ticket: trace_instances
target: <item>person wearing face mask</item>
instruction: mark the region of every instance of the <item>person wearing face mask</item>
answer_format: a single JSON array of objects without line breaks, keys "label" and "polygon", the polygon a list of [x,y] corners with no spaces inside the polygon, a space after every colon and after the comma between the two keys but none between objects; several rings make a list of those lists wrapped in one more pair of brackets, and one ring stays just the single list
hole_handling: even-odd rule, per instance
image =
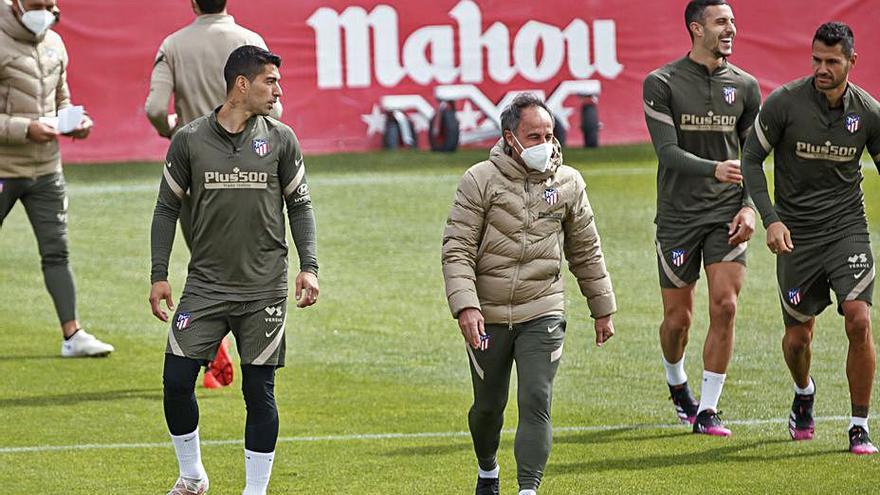
[{"label": "person wearing face mask", "polygon": [[[733,351],[735,318],[739,293],[745,279],[747,243],[755,229],[755,214],[753,204],[741,185],[740,150],[760,108],[761,96],[756,79],[728,61],[737,31],[732,9],[725,0],[693,0],[686,6],[684,18],[693,45],[687,55],[650,73],[644,81],[644,108],[646,123],[659,161],[657,177],[656,248],[664,317],[659,330],[662,359],[671,400],[680,422],[692,425],[693,433],[727,437],[731,434],[721,421],[718,406]],[[702,353],[703,368],[700,401],[696,401],[690,390],[685,369],[685,354],[693,312],[694,289],[700,274],[701,260],[706,272],[709,296],[709,326]]]},{"label": "person wearing face mask", "polygon": [[[817,315],[832,303],[830,295],[833,291],[849,343],[846,366],[851,402],[851,420],[849,426],[849,450],[856,455],[876,454],[878,450],[869,439],[868,418],[876,360],[870,312],[876,272],[866,216],[861,158],[865,149],[880,169],[880,102],[847,79],[858,59],[851,27],[839,22],[829,22],[816,29],[812,45],[812,75],[789,82],[769,95],[746,142],[743,155],[744,181],[756,204],[766,230],[766,245],[776,257],[778,289],[784,326],[783,353],[793,379],[794,394],[788,427],[792,440],[811,440],[814,433],[813,406],[817,387],[810,375],[812,342]],[[775,164],[775,204],[771,201],[762,165],[772,150]]]},{"label": "person wearing face mask", "polygon": [[[75,286],[68,259],[67,219],[67,196],[58,141],[59,133],[54,127],[41,121],[57,116],[58,110],[72,106],[66,78],[68,55],[61,37],[50,29],[57,19],[57,0],[3,0],[0,4],[0,110],[0,169],[0,226],[18,200],[23,204],[38,241],[45,283],[54,304],[64,337],[61,353],[63,357],[106,356],[115,349],[81,329],[77,315]],[[85,115],[79,127],[65,136],[82,140],[88,136],[93,122]]]},{"label": "person wearing face mask", "polygon": [[502,137],[490,152],[489,159],[470,167],[459,183],[443,235],[442,266],[448,303],[465,341],[472,379],[474,401],[467,416],[478,465],[477,495],[499,494],[499,469],[497,456],[512,365],[517,366],[519,419],[514,449],[520,495],[536,494],[551,448],[551,425],[550,410],[553,381],[561,359],[566,328],[562,266],[565,259],[587,301],[594,323],[596,346],[601,346],[615,334],[611,315],[616,312],[616,300],[604,260],[597,228],[581,174],[562,163],[561,147],[554,137],[552,115],[543,101],[531,94],[519,94],[501,114]]}]

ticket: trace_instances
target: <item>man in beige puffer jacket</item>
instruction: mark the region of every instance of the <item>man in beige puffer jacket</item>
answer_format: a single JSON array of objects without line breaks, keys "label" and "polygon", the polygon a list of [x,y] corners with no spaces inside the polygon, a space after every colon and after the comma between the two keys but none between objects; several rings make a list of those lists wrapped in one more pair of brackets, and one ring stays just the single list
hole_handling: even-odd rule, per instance
[{"label": "man in beige puffer jacket", "polygon": [[477,495],[499,493],[497,454],[507,397],[512,363],[517,363],[519,420],[515,443],[520,495],[535,495],[550,453],[551,437],[550,407],[553,381],[561,357],[565,330],[562,263],[565,257],[595,320],[596,343],[600,346],[615,333],[610,317],[616,310],[616,302],[582,176],[574,169],[562,164],[561,150],[553,135],[553,119],[544,103],[531,94],[519,95],[501,115],[503,137],[492,149],[488,160],[472,166],[461,179],[443,236],[442,260],[448,303],[467,344],[475,400],[469,412],[469,425],[478,462]]},{"label": "man in beige puffer jacket", "polygon": [[[62,38],[48,28],[55,22],[58,11],[55,0],[0,0],[0,225],[18,200],[22,202],[37,238],[45,283],[54,303],[63,332],[62,357],[105,356],[115,349],[81,329],[77,319],[74,283],[68,260],[67,223],[67,200],[58,142],[58,130],[39,119],[56,117],[58,110],[71,106],[66,76],[68,57]],[[92,123],[86,115],[78,128],[66,136],[81,139],[88,137]]]}]

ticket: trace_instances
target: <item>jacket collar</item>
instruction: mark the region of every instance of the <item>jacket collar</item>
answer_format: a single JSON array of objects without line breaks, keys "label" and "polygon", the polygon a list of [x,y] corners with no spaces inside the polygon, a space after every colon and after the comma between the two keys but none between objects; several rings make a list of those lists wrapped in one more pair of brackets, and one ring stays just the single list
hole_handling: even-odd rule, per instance
[{"label": "jacket collar", "polygon": [[197,16],[193,23],[198,25],[221,24],[234,24],[234,17],[230,15],[226,14],[203,14],[198,16]]},{"label": "jacket collar", "polygon": [[12,38],[18,41],[29,43],[37,43],[42,42],[46,35],[46,33],[37,36],[22,25],[16,17],[12,9],[11,1],[7,0],[0,0],[0,29]]},{"label": "jacket collar", "polygon": [[543,182],[554,175],[559,166],[563,164],[562,159],[561,145],[554,136],[553,141],[554,149],[550,164],[548,168],[544,173],[529,169],[515,158],[504,152],[504,139],[502,138],[494,145],[490,152],[489,161],[493,163],[503,175],[512,180],[527,180],[530,182]]}]

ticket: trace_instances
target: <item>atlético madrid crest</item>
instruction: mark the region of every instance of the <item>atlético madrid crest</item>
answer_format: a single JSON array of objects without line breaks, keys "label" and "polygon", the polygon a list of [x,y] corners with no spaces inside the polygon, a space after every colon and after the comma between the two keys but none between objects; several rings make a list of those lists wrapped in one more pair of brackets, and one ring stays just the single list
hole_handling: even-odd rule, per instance
[{"label": "atl\u00e9tico madrid crest", "polygon": [[789,302],[793,305],[798,305],[801,300],[801,294],[799,288],[796,288],[788,290],[787,294]]},{"label": "atl\u00e9tico madrid crest", "polygon": [[724,86],[723,89],[723,95],[725,102],[729,105],[733,105],[735,101],[736,97],[736,88],[731,86]]},{"label": "atl\u00e9tico madrid crest", "polygon": [[860,126],[860,117],[854,114],[846,115],[845,124],[847,129],[851,134],[855,134],[858,130]]},{"label": "atl\u00e9tico madrid crest", "polygon": [[544,198],[547,203],[551,206],[555,205],[558,201],[558,190],[555,188],[547,188],[544,192]]},{"label": "atl\u00e9tico madrid crest", "polygon": [[264,139],[254,139],[252,144],[254,152],[259,156],[263,157],[268,154],[270,150],[269,148],[268,141]]},{"label": "atl\u00e9tico madrid crest", "polygon": [[685,262],[687,257],[685,249],[674,249],[671,253],[671,260],[674,266],[678,267],[682,266]]}]

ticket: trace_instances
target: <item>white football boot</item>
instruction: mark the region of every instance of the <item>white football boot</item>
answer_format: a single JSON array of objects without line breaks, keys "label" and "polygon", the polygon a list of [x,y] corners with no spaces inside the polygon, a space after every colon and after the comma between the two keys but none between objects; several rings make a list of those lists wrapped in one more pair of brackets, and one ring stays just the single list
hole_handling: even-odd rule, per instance
[{"label": "white football boot", "polygon": [[101,357],[106,356],[115,350],[113,346],[99,340],[95,337],[84,330],[80,329],[68,340],[63,341],[61,351],[62,357]]},{"label": "white football boot", "polygon": [[207,477],[200,479],[194,479],[182,477],[179,477],[173,488],[171,490],[167,495],[200,495],[204,494],[208,491],[209,485]]}]

